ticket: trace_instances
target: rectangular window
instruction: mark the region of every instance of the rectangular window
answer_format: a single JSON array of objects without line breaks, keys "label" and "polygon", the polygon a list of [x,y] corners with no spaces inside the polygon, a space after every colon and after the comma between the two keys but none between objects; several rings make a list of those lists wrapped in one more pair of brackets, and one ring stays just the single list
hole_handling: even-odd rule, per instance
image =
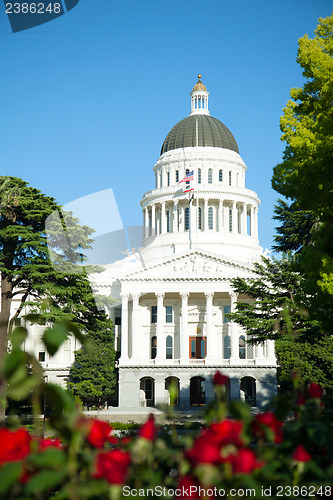
[{"label": "rectangular window", "polygon": [[38,361],[41,362],[45,362],[45,351],[40,351],[38,354]]},{"label": "rectangular window", "polygon": [[176,170],[176,182],[179,182],[179,172],[180,171]]},{"label": "rectangular window", "polygon": [[167,172],[167,186],[170,186],[170,172]]},{"label": "rectangular window", "polygon": [[170,230],[170,213],[168,209],[166,213],[167,221],[167,231],[169,234]]},{"label": "rectangular window", "polygon": [[212,184],[212,178],[213,172],[211,168],[208,170],[208,183],[211,184]]},{"label": "rectangular window", "polygon": [[189,212],[189,208],[187,208],[189,207],[185,208],[185,225],[184,230],[187,231],[189,230],[189,219],[190,215]]},{"label": "rectangular window", "polygon": [[190,337],[189,340],[189,355],[191,359],[204,359],[206,356],[207,350],[207,346],[206,337]]},{"label": "rectangular window", "polygon": [[233,172],[229,171],[229,186],[233,185],[232,184],[232,173]]},{"label": "rectangular window", "polygon": [[230,305],[224,305],[223,308],[223,322],[225,323],[229,323],[230,321],[229,317],[227,315],[231,313]]},{"label": "rectangular window", "polygon": [[157,323],[157,306],[152,306],[151,309],[151,323]]},{"label": "rectangular window", "polygon": [[198,184],[201,184],[201,170],[199,167],[198,172]]},{"label": "rectangular window", "polygon": [[213,215],[214,217],[213,211],[213,207],[209,207],[208,212],[208,226],[209,230],[213,230],[214,226],[214,220]]},{"label": "rectangular window", "polygon": [[166,313],[166,323],[172,323],[173,321],[172,306],[167,306],[165,307]]},{"label": "rectangular window", "polygon": [[14,322],[14,325],[17,326],[21,326],[21,318],[16,318]]}]

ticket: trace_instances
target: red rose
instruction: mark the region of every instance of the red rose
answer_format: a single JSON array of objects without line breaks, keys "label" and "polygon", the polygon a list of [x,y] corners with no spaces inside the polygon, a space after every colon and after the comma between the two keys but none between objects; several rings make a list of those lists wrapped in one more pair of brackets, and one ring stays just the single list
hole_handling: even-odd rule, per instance
[{"label": "red rose", "polygon": [[252,429],[254,433],[264,437],[265,433],[265,427],[267,427],[273,431],[274,435],[274,442],[278,444],[283,441],[283,434],[282,429],[283,423],[279,420],[277,418],[272,412],[266,412],[261,414],[256,415],[255,419],[252,424]]},{"label": "red rose", "polygon": [[93,446],[99,448],[103,447],[106,442],[115,443],[117,440],[111,435],[112,427],[106,422],[97,420],[93,420],[93,422],[86,440]]},{"label": "red rose", "polygon": [[298,393],[297,396],[296,401],[296,405],[299,406],[303,406],[305,405],[306,401],[305,397],[303,393]]},{"label": "red rose", "polygon": [[109,483],[114,484],[123,484],[125,480],[127,473],[128,467],[130,463],[130,454],[122,451],[118,449],[116,449],[106,452],[102,452],[97,455],[96,466],[97,471],[95,475],[96,478],[105,478]]},{"label": "red rose", "polygon": [[154,441],[156,433],[155,420],[153,415],[151,414],[148,419],[146,423],[142,425],[139,431],[138,435],[150,441]]},{"label": "red rose", "polygon": [[213,383],[214,385],[223,386],[227,385],[230,381],[229,377],[224,375],[219,371],[218,371],[214,374],[213,379]]},{"label": "red rose", "polygon": [[298,445],[293,454],[292,455],[293,460],[301,462],[306,462],[310,461],[312,457],[302,445]]},{"label": "red rose", "polygon": [[236,455],[230,456],[230,461],[232,464],[234,473],[248,474],[254,470],[254,469],[262,467],[265,463],[261,461],[258,461],[256,456],[254,452],[247,448],[240,449]]},{"label": "red rose", "polygon": [[315,383],[311,383],[308,387],[308,392],[311,398],[315,398],[319,399],[322,397],[323,393],[321,386]]},{"label": "red rose", "polygon": [[219,444],[213,440],[206,437],[202,435],[197,438],[192,449],[185,452],[185,456],[195,465],[202,463],[213,464],[221,463],[222,461],[221,453]]},{"label": "red rose", "polygon": [[0,431],[0,441],[1,445],[0,450],[0,464],[7,462],[9,462],[21,460],[27,456],[30,452],[30,447],[31,437],[28,432],[24,429],[20,429],[16,431],[11,431],[3,427]]},{"label": "red rose", "polygon": [[181,500],[182,500],[186,498],[190,498],[196,500],[200,500],[199,491],[199,484],[197,479],[190,476],[185,476],[181,478],[180,479],[177,488],[181,490],[181,495],[179,496],[174,497]]},{"label": "red rose", "polygon": [[44,438],[40,440],[39,445],[40,450],[47,449],[45,448],[53,447],[62,448],[63,446],[62,442],[57,438]]},{"label": "red rose", "polygon": [[204,431],[203,435],[217,442],[221,446],[228,444],[233,444],[236,446],[240,446],[244,444],[242,439],[241,434],[243,430],[243,423],[240,421],[230,420],[226,419],[225,421],[212,423],[208,429]]}]

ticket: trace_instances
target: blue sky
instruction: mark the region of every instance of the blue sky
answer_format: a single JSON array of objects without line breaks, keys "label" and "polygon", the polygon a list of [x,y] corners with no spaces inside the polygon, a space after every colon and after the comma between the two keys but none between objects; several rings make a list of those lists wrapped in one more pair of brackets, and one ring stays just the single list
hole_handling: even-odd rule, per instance
[{"label": "blue sky", "polygon": [[67,14],[42,26],[16,34],[12,34],[2,2],[0,6],[0,55],[2,98],[1,103],[0,174],[20,177],[63,204],[103,189],[113,188],[124,225],[142,224],[140,201],[143,193],[154,187],[153,167],[158,158],[163,140],[173,125],[190,113],[190,92],[200,72],[210,94],[210,112],[230,129],[238,142],[241,155],[247,165],[247,186],[257,192],[261,201],[259,213],[259,234],[262,247],[270,248],[274,232],[273,207],[277,196],[270,186],[272,169],[281,159],[284,146],[280,141],[279,118],[288,99],[290,88],[302,85],[302,73],[296,62],[297,40],[307,32],[311,38],[318,18],[331,15],[332,9],[330,0],[269,0],[238,1],[214,0],[142,1],[80,0],[79,4]]}]

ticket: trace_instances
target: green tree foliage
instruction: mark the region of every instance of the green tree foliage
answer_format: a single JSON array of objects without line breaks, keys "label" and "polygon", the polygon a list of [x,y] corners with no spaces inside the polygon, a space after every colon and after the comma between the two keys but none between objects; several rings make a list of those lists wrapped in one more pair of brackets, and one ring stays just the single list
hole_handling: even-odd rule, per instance
[{"label": "green tree foliage", "polygon": [[327,313],[321,317],[323,328],[331,331],[333,304],[333,177],[332,173],[333,141],[333,15],[320,20],[313,39],[309,39],[307,35],[299,40],[298,61],[303,70],[303,74],[306,80],[302,88],[291,89],[291,100],[288,102],[281,120],[282,139],[286,144],[282,163],[275,167],[272,182],[273,188],[291,201],[290,207],[280,205],[278,217],[281,223],[276,240],[278,249],[298,251],[298,269],[306,275],[307,294],[313,295],[312,314],[316,314],[317,308],[323,305]]},{"label": "green tree foliage", "polygon": [[230,314],[231,319],[245,328],[251,342],[256,343],[270,339],[275,340],[276,354],[280,368],[279,373],[279,382],[282,389],[290,388],[291,384],[290,373],[297,371],[303,384],[314,382],[322,384],[326,389],[329,395],[333,396],[333,383],[331,375],[333,368],[333,342],[330,335],[324,336],[320,327],[320,323],[310,315],[309,310],[312,298],[303,292],[305,280],[304,276],[293,269],[293,261],[290,259],[272,260],[263,257],[263,262],[254,264],[254,277],[246,280],[239,278],[233,279],[233,287],[236,292],[251,299],[246,302],[239,300],[236,312]]},{"label": "green tree foliage", "polygon": [[330,219],[333,215],[333,183],[332,168],[333,146],[333,109],[332,105],[333,95],[333,15],[324,19],[320,19],[313,40],[306,35],[299,40],[299,47],[297,60],[303,70],[303,76],[307,79],[302,88],[292,88],[291,93],[291,99],[284,110],[284,114],[281,119],[282,140],[286,142],[286,146],[283,158],[283,162],[275,167],[272,182],[274,189],[288,198],[298,202],[303,209],[312,210],[321,218]]},{"label": "green tree foliage", "polygon": [[75,361],[71,368],[69,382],[69,387],[75,396],[76,394],[84,404],[88,406],[102,406],[109,401],[114,391],[116,383],[116,377],[114,371],[115,361],[114,338],[111,326],[107,329],[100,330],[89,335],[93,342],[91,345],[83,347],[75,353]]},{"label": "green tree foliage", "polygon": [[[22,311],[25,305],[29,305],[37,314],[42,300],[43,322],[48,325],[57,321],[73,322],[88,333],[112,328],[110,322],[105,315],[97,310],[90,284],[85,269],[76,265],[84,259],[82,252],[89,247],[92,241],[90,237],[92,230],[86,226],[80,226],[77,220],[70,213],[63,215],[54,199],[43,194],[38,190],[29,186],[23,180],[13,177],[0,177],[0,262],[1,284],[0,333],[0,366],[7,350],[8,335],[16,318]],[[43,337],[49,349],[54,350],[60,345],[66,335],[66,329],[59,326],[47,329]],[[49,224],[48,236],[46,235],[45,224],[50,215],[55,213],[60,215]],[[71,325],[71,331],[81,339],[79,330]],[[58,253],[53,252],[53,261],[51,261],[49,249],[50,244]],[[12,303],[14,298],[18,306],[13,314]],[[3,381],[1,389],[5,394],[5,385]],[[68,244],[64,246],[62,241],[65,237]],[[35,319],[40,322],[40,315],[36,314]]]}]

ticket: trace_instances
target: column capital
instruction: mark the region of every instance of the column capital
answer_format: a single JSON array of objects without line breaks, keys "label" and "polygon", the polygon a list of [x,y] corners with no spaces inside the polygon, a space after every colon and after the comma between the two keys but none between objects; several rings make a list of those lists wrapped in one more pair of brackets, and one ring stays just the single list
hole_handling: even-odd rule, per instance
[{"label": "column capital", "polygon": [[214,294],[214,292],[204,292],[205,297],[208,299],[213,298]]},{"label": "column capital", "polygon": [[165,295],[165,292],[155,292],[155,297],[156,295],[157,299],[163,299]]},{"label": "column capital", "polygon": [[183,300],[188,298],[189,296],[189,292],[180,292],[180,295]]},{"label": "column capital", "polygon": [[232,291],[233,292],[229,292],[229,295],[232,301],[237,301],[238,295],[240,295],[236,292]]},{"label": "column capital", "polygon": [[141,295],[141,293],[137,292],[133,293],[131,293],[132,300],[135,301],[139,300],[139,299]]},{"label": "column capital", "polygon": [[120,295],[121,299],[124,300],[128,300],[129,296],[129,293],[127,292],[121,292]]}]

